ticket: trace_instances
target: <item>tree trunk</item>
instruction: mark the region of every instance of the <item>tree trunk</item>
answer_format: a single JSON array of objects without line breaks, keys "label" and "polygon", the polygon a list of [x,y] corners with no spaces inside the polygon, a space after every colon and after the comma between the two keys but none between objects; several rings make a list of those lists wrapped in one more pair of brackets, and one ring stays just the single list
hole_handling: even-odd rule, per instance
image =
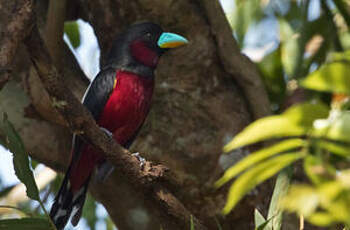
[{"label": "tree trunk", "polygon": [[[156,85],[152,109],[138,137],[130,149],[140,152],[146,159],[161,163],[170,168],[180,181],[180,185],[175,193],[189,211],[202,221],[210,229],[217,229],[215,220],[219,219],[222,229],[252,229],[253,208],[258,204],[263,207],[269,194],[267,187],[261,187],[249,196],[227,218],[221,218],[219,214],[226,201],[227,189],[213,190],[211,185],[222,173],[225,158],[220,158],[224,144],[256,117],[251,107],[252,103],[246,96],[247,92],[242,85],[238,85],[235,76],[224,68],[219,41],[212,32],[219,28],[212,28],[208,17],[200,1],[142,0],[135,1],[119,0],[87,0],[80,4],[80,1],[67,2],[66,18],[82,18],[91,24],[97,36],[101,50],[102,64],[115,35],[133,23],[146,20],[160,24],[165,30],[181,34],[190,40],[190,44],[183,48],[171,51],[162,57],[156,72]],[[50,105],[48,96],[34,70],[31,70],[28,54],[20,47],[17,51],[12,78],[0,92],[0,112],[6,112],[23,139],[26,147],[32,157],[56,170],[63,171],[69,164],[71,133],[63,126],[64,122]],[[103,185],[93,181],[90,187],[90,191],[94,197],[104,205],[117,227],[122,230],[135,229],[159,229],[161,224],[158,219],[163,214],[152,208],[142,194],[134,189],[126,180],[115,173]],[[64,79],[67,88],[80,98],[87,84],[77,64],[66,46],[63,53]],[[39,12],[46,12],[45,1],[37,1],[36,12],[42,22],[40,27],[44,28],[45,17],[40,17]],[[237,61],[237,66],[230,66],[242,72],[255,70],[253,64],[242,66]],[[236,161],[245,155],[243,151],[238,151],[231,155],[231,160]],[[145,214],[146,218],[136,218],[138,212]],[[238,60],[245,60],[243,56],[236,52]],[[267,101],[264,93],[260,97]]]}]

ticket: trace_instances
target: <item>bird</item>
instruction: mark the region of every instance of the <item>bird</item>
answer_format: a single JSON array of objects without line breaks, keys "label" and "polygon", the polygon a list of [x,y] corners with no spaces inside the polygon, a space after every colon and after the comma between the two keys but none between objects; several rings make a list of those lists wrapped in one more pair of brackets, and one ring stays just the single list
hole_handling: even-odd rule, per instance
[{"label": "bird", "polygon": [[[98,125],[121,145],[128,149],[136,137],[150,109],[155,80],[154,72],[161,56],[170,49],[182,46],[189,42],[186,38],[174,33],[166,32],[157,24],[149,22],[135,23],[118,35],[113,43],[104,65],[88,87],[83,97],[82,102],[90,112]],[[73,135],[70,165],[67,170],[64,178],[50,211],[50,217],[58,230],[63,230],[70,218],[73,226],[77,225],[80,219],[89,183],[94,171],[98,170],[97,177],[104,179],[113,169],[112,165],[104,158],[102,153],[77,135]]]}]

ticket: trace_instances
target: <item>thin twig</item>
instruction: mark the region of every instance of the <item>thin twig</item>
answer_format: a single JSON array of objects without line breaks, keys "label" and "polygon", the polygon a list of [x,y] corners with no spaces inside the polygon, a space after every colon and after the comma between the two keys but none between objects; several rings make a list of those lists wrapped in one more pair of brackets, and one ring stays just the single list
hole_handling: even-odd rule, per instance
[{"label": "thin twig", "polygon": [[299,224],[300,228],[299,226],[299,230],[304,230],[304,216],[302,215],[300,215]]}]

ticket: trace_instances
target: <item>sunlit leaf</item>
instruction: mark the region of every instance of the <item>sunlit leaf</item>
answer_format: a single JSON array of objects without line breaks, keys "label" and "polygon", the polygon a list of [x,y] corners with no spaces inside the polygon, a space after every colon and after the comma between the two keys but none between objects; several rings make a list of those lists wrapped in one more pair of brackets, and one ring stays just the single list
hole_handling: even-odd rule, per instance
[{"label": "sunlit leaf", "polygon": [[342,157],[349,157],[350,155],[350,147],[347,146],[342,144],[326,141],[320,140],[318,143],[318,145],[319,147],[327,150],[331,153]]},{"label": "sunlit leaf", "polygon": [[263,225],[266,221],[262,214],[257,210],[259,209],[255,209],[254,212],[254,217],[255,229],[257,230],[259,226]]},{"label": "sunlit leaf", "polygon": [[6,115],[4,115],[3,126],[3,131],[6,136],[7,142],[7,146],[13,154],[13,161],[16,175],[21,182],[26,186],[27,191],[27,196],[35,200],[40,201],[38,189],[35,182],[33,174],[30,168],[29,160],[22,141],[20,137],[17,133],[13,126],[8,119]]},{"label": "sunlit leaf", "polygon": [[329,58],[328,56],[329,61],[334,62],[339,62],[343,61],[347,62],[348,60],[350,63],[350,50],[346,50],[348,51],[340,52],[334,52],[329,54]]},{"label": "sunlit leaf", "polygon": [[23,218],[21,219],[6,219],[0,220],[0,230],[47,230],[51,229],[50,223],[47,219],[39,218]]},{"label": "sunlit leaf", "polygon": [[268,225],[271,221],[272,219],[265,220],[265,219],[260,212],[256,209],[255,208],[254,215],[254,220],[255,226],[255,230],[270,230],[270,227],[269,229]]},{"label": "sunlit leaf", "polygon": [[302,127],[297,125],[289,119],[281,115],[274,115],[276,116],[271,116],[260,119],[254,122],[247,127],[241,132],[235,136],[233,140],[224,147],[224,152],[228,152],[234,149],[265,140],[273,138],[292,136],[299,136],[305,134],[305,129]]},{"label": "sunlit leaf", "polygon": [[320,91],[324,91],[337,93],[341,93],[350,94],[350,78],[349,74],[350,68],[350,62],[334,62],[329,64],[323,65],[320,69],[315,71],[307,76],[306,79],[301,82],[302,86],[306,87],[306,88]]},{"label": "sunlit leaf", "polygon": [[[106,230],[114,230],[114,224],[110,217],[107,215],[105,219],[106,226]],[[162,229],[162,228],[163,227],[159,228]]]},{"label": "sunlit leaf", "polygon": [[304,159],[304,170],[306,174],[313,183],[318,184],[325,181],[327,179],[323,177],[326,172],[326,170],[323,164],[323,162],[321,158],[311,155],[307,155]]},{"label": "sunlit leaf", "polygon": [[273,138],[277,138],[291,136],[296,136],[305,135],[312,127],[314,120],[319,119],[326,118],[328,115],[328,107],[322,104],[312,104],[304,103],[297,105],[293,106],[280,115],[276,115],[262,118],[252,123],[248,126],[245,129],[235,136],[233,140],[224,147],[224,152],[228,152],[240,147],[262,141]]},{"label": "sunlit leaf", "polygon": [[340,0],[334,0],[333,2],[336,6],[338,9],[340,13],[344,19],[348,27],[350,27],[350,16],[348,12],[349,12],[348,9],[349,3],[348,1]]},{"label": "sunlit leaf", "polygon": [[282,63],[284,67],[284,69],[287,74],[288,75],[292,77],[295,72],[295,70],[297,67],[297,58],[299,55],[300,50],[298,44],[298,40],[300,36],[293,28],[291,24],[286,20],[279,19],[279,25],[281,41],[281,51]]},{"label": "sunlit leaf", "polygon": [[253,168],[244,173],[234,181],[232,185],[229,190],[227,202],[223,210],[223,214],[228,214],[243,197],[246,193],[259,184],[268,179],[285,167],[289,165],[303,156],[299,151],[295,153],[290,153],[275,157],[259,164]]},{"label": "sunlit leaf", "polygon": [[341,183],[342,186],[347,189],[350,189],[350,169],[348,169],[344,170],[338,171],[337,175],[336,180]]},{"label": "sunlit leaf", "polygon": [[350,112],[342,112],[340,115],[331,122],[329,127],[327,129],[325,136],[326,137],[330,139],[342,141],[350,142]]},{"label": "sunlit leaf", "polygon": [[76,48],[80,46],[80,37],[79,26],[77,22],[75,21],[64,22],[64,31],[67,36],[68,37],[71,44],[74,48]]},{"label": "sunlit leaf", "polygon": [[324,183],[317,187],[317,191],[319,195],[320,199],[320,205],[324,208],[329,208],[333,200],[337,198],[338,195],[342,192],[344,188],[342,185],[342,184],[337,181],[332,181]]},{"label": "sunlit leaf", "polygon": [[317,192],[313,187],[306,185],[292,185],[287,195],[283,201],[283,207],[288,210],[292,212],[296,212],[300,215],[307,217],[316,210],[320,200],[320,198]]},{"label": "sunlit leaf", "polygon": [[280,172],[276,180],[275,186],[271,200],[268,212],[268,216],[267,218],[272,220],[268,225],[269,228],[267,230],[271,229],[276,230],[280,230],[282,225],[282,212],[281,203],[283,199],[286,195],[288,191],[290,184],[291,179],[293,172],[293,168],[290,166]]},{"label": "sunlit leaf", "polygon": [[228,15],[228,18],[231,25],[237,36],[238,43],[242,45],[243,43],[244,37],[248,29],[251,25],[262,17],[262,11],[260,3],[260,0],[251,0],[249,1],[236,1],[236,5],[235,10],[233,13]]},{"label": "sunlit leaf", "polygon": [[314,212],[307,218],[310,223],[315,224],[313,225],[321,226],[325,227],[330,225],[334,220],[333,216],[326,212]]},{"label": "sunlit leaf", "polygon": [[282,114],[283,116],[287,117],[292,121],[298,125],[303,127],[307,129],[312,128],[315,120],[325,118],[328,116],[329,112],[329,108],[323,104],[319,103],[315,104],[307,103],[302,103],[291,107]]},{"label": "sunlit leaf", "polygon": [[224,175],[215,183],[216,188],[217,187],[221,186],[236,176],[243,171],[252,166],[266,159],[282,152],[295,149],[302,146],[305,142],[301,139],[290,139],[292,140],[288,140],[282,141],[272,146],[263,149],[256,152],[252,153],[246,157],[230,168],[226,170]]},{"label": "sunlit leaf", "polygon": [[258,66],[262,74],[262,78],[264,82],[271,101],[279,104],[283,101],[286,89],[286,82],[284,78],[283,68],[281,60],[281,48],[279,47],[269,54],[265,56]]}]

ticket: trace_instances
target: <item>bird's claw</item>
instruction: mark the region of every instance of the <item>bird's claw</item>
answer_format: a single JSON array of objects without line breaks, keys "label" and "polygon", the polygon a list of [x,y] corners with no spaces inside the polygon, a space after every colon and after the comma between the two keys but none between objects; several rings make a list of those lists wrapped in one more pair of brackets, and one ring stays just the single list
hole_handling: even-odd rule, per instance
[{"label": "bird's claw", "polygon": [[146,161],[145,158],[141,157],[139,153],[140,152],[136,152],[136,153],[131,154],[136,157],[140,162],[140,167],[142,168],[144,165]]},{"label": "bird's claw", "polygon": [[99,128],[106,133],[109,137],[113,137],[113,133],[106,129],[107,128],[101,127]]}]

